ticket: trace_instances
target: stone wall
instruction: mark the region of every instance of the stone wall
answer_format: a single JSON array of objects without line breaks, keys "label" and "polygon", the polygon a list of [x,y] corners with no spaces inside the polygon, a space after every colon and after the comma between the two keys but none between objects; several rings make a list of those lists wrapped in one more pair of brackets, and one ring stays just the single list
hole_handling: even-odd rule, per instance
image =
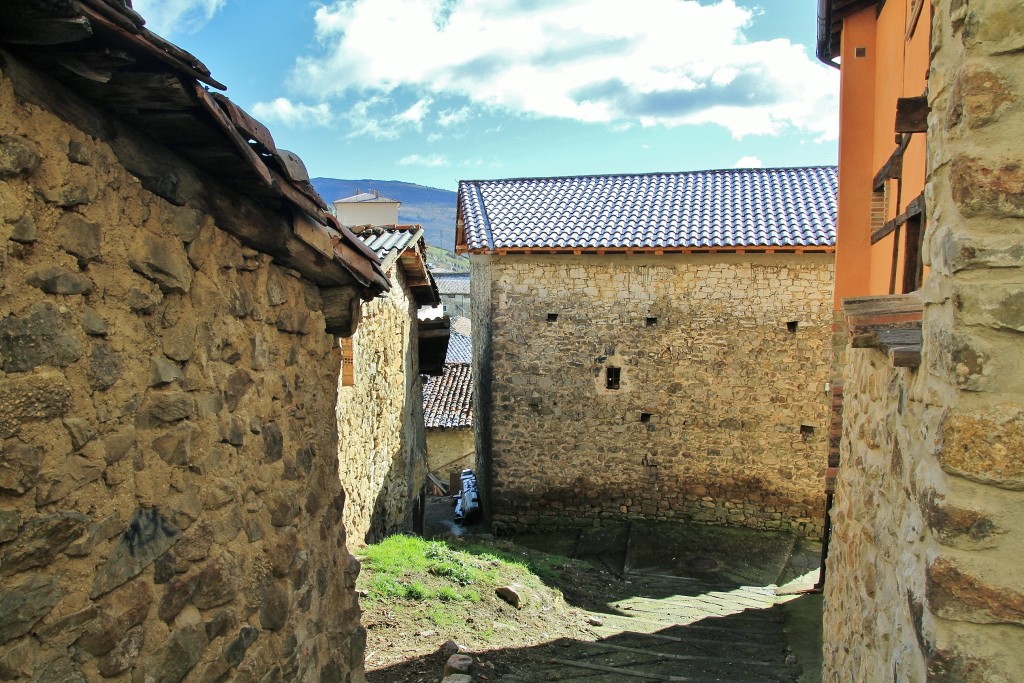
[{"label": "stone wall", "polygon": [[1014,0],[934,2],[929,98],[926,260],[931,269],[924,285],[924,346],[921,367],[916,371],[892,369],[876,351],[851,351],[845,390],[843,449],[826,586],[825,639],[825,680],[1017,681],[1024,667],[1024,576],[1019,570],[1024,547],[1024,297],[1024,179],[1019,162],[1024,156],[1024,8]]},{"label": "stone wall", "polygon": [[472,428],[455,428],[451,429],[435,428],[426,430],[427,462],[430,471],[443,481],[447,481],[451,471],[475,467],[475,452]]},{"label": "stone wall", "polygon": [[[826,393],[830,363],[832,308],[832,256],[827,254],[781,255],[721,255],[641,256],[473,256],[474,370],[479,389],[475,406],[480,467],[493,478],[484,490],[496,532],[551,526],[591,525],[610,518],[676,519],[819,535],[823,508],[823,479],[830,400]],[[606,389],[606,368],[621,368],[620,389]],[[489,329],[480,326],[489,306]]]},{"label": "stone wall", "polygon": [[347,553],[341,520],[344,497],[337,475],[335,405],[338,362],[318,311],[319,290],[219,229],[208,216],[170,204],[146,191],[120,166],[111,149],[38,107],[18,101],[5,74],[0,78],[0,406],[0,680],[210,681],[362,681],[363,633],[353,586],[359,563]]},{"label": "stone wall", "polygon": [[390,533],[413,530],[418,500],[426,475],[422,396],[422,387],[419,376],[416,329],[416,308],[399,267],[394,265],[388,274],[393,286],[389,293],[364,305],[363,318],[353,338],[355,385],[339,387],[338,420],[340,438],[338,457],[342,483],[347,495],[344,517],[346,530],[353,542],[372,543]]}]

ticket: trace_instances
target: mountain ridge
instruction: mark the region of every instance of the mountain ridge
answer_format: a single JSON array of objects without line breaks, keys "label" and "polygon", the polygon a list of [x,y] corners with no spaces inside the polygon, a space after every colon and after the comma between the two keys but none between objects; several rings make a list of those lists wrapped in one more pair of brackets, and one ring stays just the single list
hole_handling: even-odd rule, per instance
[{"label": "mountain ridge", "polygon": [[389,181],[373,179],[342,179],[317,177],[310,180],[319,194],[329,203],[337,199],[348,197],[360,192],[375,190],[387,197],[401,202],[398,212],[400,223],[418,223],[424,227],[427,243],[454,252],[457,192],[429,187],[403,181]]}]

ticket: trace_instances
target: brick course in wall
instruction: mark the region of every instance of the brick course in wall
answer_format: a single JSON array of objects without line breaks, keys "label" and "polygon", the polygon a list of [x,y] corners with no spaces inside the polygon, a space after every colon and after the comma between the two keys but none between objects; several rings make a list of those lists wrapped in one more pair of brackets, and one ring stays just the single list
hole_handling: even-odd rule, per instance
[{"label": "brick course in wall", "polygon": [[[486,503],[496,532],[600,524],[602,520],[638,518],[683,520],[820,535],[831,398],[825,393],[831,367],[832,255],[673,255],[657,256],[472,256],[478,465],[485,478]],[[607,368],[621,369],[620,388],[607,389]]]}]

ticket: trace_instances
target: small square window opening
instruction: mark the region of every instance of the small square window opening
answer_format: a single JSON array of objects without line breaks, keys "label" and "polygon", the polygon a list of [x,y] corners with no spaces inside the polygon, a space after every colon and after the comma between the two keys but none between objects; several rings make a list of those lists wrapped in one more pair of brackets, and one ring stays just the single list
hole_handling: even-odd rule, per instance
[{"label": "small square window opening", "polygon": [[798,321],[789,321],[786,323],[787,329],[790,333],[796,333],[798,329]]},{"label": "small square window opening", "polygon": [[558,314],[556,313],[548,313],[547,316],[547,322],[551,323],[556,322],[558,318]]},{"label": "small square window opening", "polygon": [[621,369],[616,367],[608,367],[606,370],[606,388],[610,390],[617,390],[620,388],[621,374]]},{"label": "small square window opening", "polygon": [[855,58],[863,58],[867,56],[867,47],[855,47]]},{"label": "small square window opening", "polygon": [[651,327],[657,325],[658,318],[654,316],[649,316],[645,318],[645,327]]},{"label": "small square window opening", "polygon": [[648,423],[651,421],[652,413],[640,412],[640,422],[644,423]]}]

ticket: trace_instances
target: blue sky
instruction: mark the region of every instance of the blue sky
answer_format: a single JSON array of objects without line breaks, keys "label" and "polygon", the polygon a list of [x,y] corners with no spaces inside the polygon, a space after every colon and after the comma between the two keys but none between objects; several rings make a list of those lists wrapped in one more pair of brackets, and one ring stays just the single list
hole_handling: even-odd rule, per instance
[{"label": "blue sky", "polygon": [[837,154],[838,73],[813,58],[816,3],[811,0],[634,0],[307,0],[134,0],[151,29],[197,55],[228,88],[225,94],[270,127],[278,146],[299,153],[313,176],[399,180],[454,190],[459,179],[693,170],[713,168],[833,164]]}]

